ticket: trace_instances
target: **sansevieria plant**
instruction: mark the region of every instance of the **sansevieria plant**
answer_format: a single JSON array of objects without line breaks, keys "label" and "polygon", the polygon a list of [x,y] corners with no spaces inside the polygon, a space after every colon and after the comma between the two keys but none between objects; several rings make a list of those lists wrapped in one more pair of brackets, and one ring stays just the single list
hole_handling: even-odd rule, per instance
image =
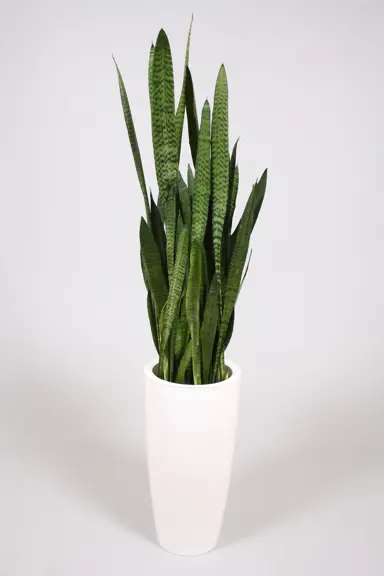
[{"label": "sansevieria plant", "polygon": [[[237,163],[237,141],[229,154],[228,119],[228,88],[225,67],[221,65],[216,82],[212,111],[207,99],[198,118],[193,85],[189,64],[190,28],[187,43],[182,87],[178,105],[175,110],[174,80],[171,49],[166,33],[160,29],[156,43],[150,50],[148,76],[153,148],[158,188],[157,202],[147,186],[130,106],[121,73],[116,63],[123,112],[145,207],[145,218],[141,217],[140,230],[141,264],[147,295],[147,308],[154,343],[159,355],[157,375],[164,380],[188,384],[206,384],[225,380],[229,375],[223,356],[233,333],[235,304],[248,269],[247,258],[251,235],[261,208],[266,188],[267,170],[254,185],[237,226],[233,225],[239,182],[239,169]],[[179,164],[185,113],[187,118],[190,149],[193,167],[189,165],[186,174],[181,172]]]}]

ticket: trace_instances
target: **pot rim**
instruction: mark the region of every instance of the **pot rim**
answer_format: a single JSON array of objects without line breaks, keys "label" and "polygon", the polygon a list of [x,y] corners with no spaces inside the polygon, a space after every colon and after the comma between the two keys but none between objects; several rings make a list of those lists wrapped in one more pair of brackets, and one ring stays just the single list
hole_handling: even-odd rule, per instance
[{"label": "pot rim", "polygon": [[185,390],[194,389],[209,389],[223,386],[231,384],[234,380],[239,380],[241,376],[241,368],[231,361],[226,361],[225,364],[231,370],[231,374],[228,379],[218,382],[198,385],[194,385],[182,383],[169,382],[162,379],[155,375],[153,371],[158,362],[158,358],[153,358],[150,362],[145,365],[144,370],[145,377],[148,379],[158,383],[158,384]]}]

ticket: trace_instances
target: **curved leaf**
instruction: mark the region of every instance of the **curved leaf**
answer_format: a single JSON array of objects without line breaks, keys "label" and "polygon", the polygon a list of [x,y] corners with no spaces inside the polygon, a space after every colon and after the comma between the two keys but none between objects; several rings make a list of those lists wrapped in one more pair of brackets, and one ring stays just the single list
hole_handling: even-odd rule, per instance
[{"label": "curved leaf", "polygon": [[153,341],[157,352],[159,352],[158,338],[157,329],[156,317],[154,308],[151,295],[149,291],[147,294],[147,308],[150,324]]},{"label": "curved leaf", "polygon": [[163,266],[164,274],[166,275],[167,268],[166,253],[166,240],[164,228],[161,216],[158,207],[155,202],[151,192],[150,196],[151,202],[151,229],[155,240],[160,252],[161,260]]},{"label": "curved leaf", "polygon": [[123,79],[116,61],[114,58],[114,60],[118,76],[119,86],[122,106],[127,130],[129,138],[137,174],[144,199],[147,221],[150,224],[150,213],[148,197],[145,180],[141,157],[136,135],[136,133],[130,107]]},{"label": "curved leaf", "polygon": [[192,356],[192,341],[190,340],[186,348],[183,356],[180,362],[176,377],[176,383],[186,383],[186,373],[190,365]]},{"label": "curved leaf", "polygon": [[267,177],[267,171],[265,171],[259,182],[254,186],[243,213],[237,230],[234,248],[230,262],[224,300],[224,305],[221,320],[218,344],[216,353],[215,366],[215,375],[218,370],[225,337],[227,332],[231,316],[234,309],[240,286],[242,274],[248,250],[250,238],[254,225],[256,213],[256,219],[260,210],[265,193]]}]

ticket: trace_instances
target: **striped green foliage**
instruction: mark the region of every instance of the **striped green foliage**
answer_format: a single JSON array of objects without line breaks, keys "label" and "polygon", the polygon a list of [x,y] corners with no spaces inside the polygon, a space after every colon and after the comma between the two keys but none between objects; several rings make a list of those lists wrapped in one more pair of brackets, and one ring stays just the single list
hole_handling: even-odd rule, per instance
[{"label": "striped green foliage", "polygon": [[171,188],[177,183],[178,169],[175,123],[175,109],[173,68],[171,52],[168,38],[164,30],[160,30],[154,51],[152,70],[152,95],[151,102],[152,136],[156,171],[162,205],[164,210]]},{"label": "striped green foliage", "polygon": [[187,67],[186,76],[186,107],[188,127],[189,141],[192,158],[194,165],[196,165],[198,142],[199,127],[197,113],[194,89],[192,77],[189,67]]},{"label": "striped green foliage", "polygon": [[165,350],[174,322],[176,318],[176,314],[182,292],[188,255],[188,231],[187,227],[184,227],[180,234],[177,250],[175,265],[171,279],[169,293],[165,310],[163,331],[161,337],[161,348]]},{"label": "striped green foliage", "polygon": [[212,121],[212,181],[213,203],[213,216],[212,220],[213,232],[214,264],[215,263],[219,296],[219,305],[221,310],[222,306],[222,251],[223,229],[227,211],[228,201],[229,172],[228,159],[228,89],[226,72],[223,64],[220,68],[216,83],[213,108]]},{"label": "striped green foliage", "polygon": [[[148,85],[151,115],[153,149],[157,181],[156,202],[150,189],[148,194],[141,158],[129,103],[121,74],[116,64],[123,111],[140,187],[144,198],[146,219],[142,218],[140,225],[140,259],[147,296],[147,309],[154,346],[159,354],[158,377],[182,384],[208,384],[229,378],[229,371],[225,364],[225,355],[234,330],[235,306],[248,271],[251,258],[250,239],[264,199],[267,179],[266,170],[253,187],[245,207],[235,229],[233,225],[239,186],[239,175],[237,141],[229,155],[228,114],[228,89],[226,71],[221,65],[216,81],[212,110],[207,99],[203,105],[200,123],[197,116],[195,94],[189,65],[190,27],[188,35],[179,103],[176,111],[172,56],[167,34],[161,29],[155,45],[151,45],[148,68]],[[187,116],[188,130],[192,164],[185,173],[179,166],[185,111]]]},{"label": "striped green foliage", "polygon": [[211,115],[209,102],[205,101],[202,112],[201,121],[201,125],[198,142],[198,150],[196,164],[196,171],[194,184],[193,207],[192,232],[192,241],[202,245],[204,240],[210,199],[211,181],[210,119]]},{"label": "striped green foliage", "polygon": [[193,242],[191,247],[190,258],[190,265],[188,282],[186,296],[186,309],[192,343],[192,360],[194,384],[201,384],[201,366],[200,343],[200,296],[202,277],[202,252],[201,247],[198,243]]},{"label": "striped green foliage", "polygon": [[180,155],[185,111],[186,88],[187,78],[187,73],[189,60],[189,56],[191,33],[192,30],[193,16],[192,17],[188,35],[186,51],[185,58],[185,62],[183,80],[182,88],[179,103],[177,108],[175,121],[177,154],[178,162],[180,161]]},{"label": "striped green foliage", "polygon": [[140,151],[137,140],[136,133],[132,116],[129,102],[122,76],[116,61],[114,60],[118,76],[119,86],[122,106],[127,130],[137,174],[144,199],[146,213],[148,224],[150,221],[150,214],[148,198]]}]

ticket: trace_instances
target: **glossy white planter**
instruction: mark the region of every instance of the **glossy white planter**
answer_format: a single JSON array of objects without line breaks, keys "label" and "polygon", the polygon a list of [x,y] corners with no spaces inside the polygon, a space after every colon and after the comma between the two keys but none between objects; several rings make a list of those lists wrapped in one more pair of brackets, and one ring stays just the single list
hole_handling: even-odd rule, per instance
[{"label": "glossy white planter", "polygon": [[146,391],[146,420],[147,456],[152,503],[158,543],[169,552],[182,555],[197,555],[205,553],[214,548],[219,538],[230,480],[237,422],[239,392],[241,375],[240,369],[230,362],[226,363],[233,373],[226,381],[205,385],[188,385],[168,383],[156,377],[153,372],[156,360],[145,367]]}]

